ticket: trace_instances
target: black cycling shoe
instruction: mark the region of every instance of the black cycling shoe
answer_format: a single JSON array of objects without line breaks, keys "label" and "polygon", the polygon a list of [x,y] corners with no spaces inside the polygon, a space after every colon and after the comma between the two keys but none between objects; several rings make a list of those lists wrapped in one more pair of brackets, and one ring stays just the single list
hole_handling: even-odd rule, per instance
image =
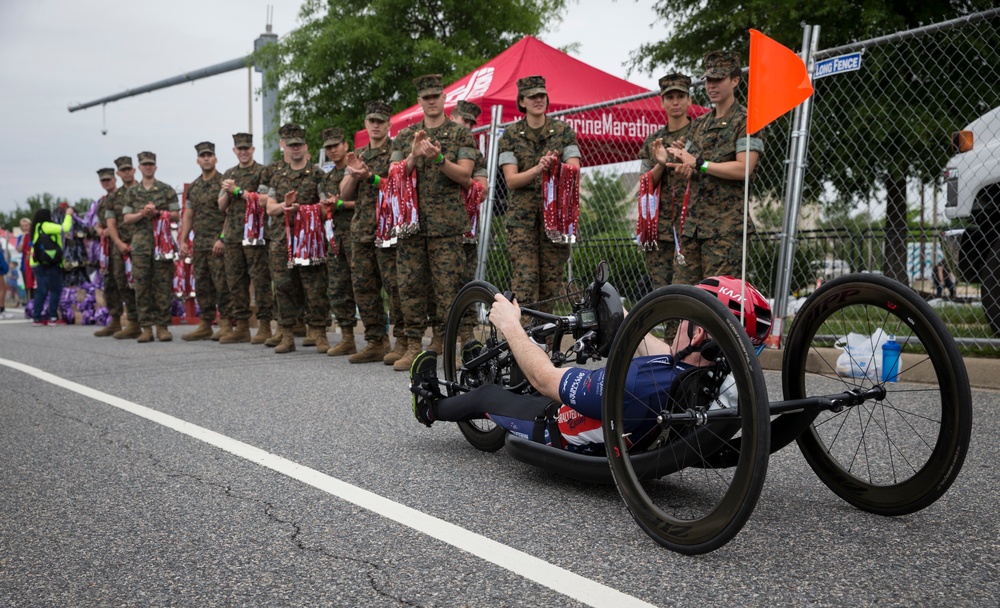
[{"label": "black cycling shoe", "polygon": [[424,425],[430,427],[433,421],[430,417],[430,409],[433,403],[443,398],[438,388],[436,372],[437,362],[437,354],[432,351],[421,351],[414,359],[410,369],[410,390],[412,394],[412,407],[415,418]]}]

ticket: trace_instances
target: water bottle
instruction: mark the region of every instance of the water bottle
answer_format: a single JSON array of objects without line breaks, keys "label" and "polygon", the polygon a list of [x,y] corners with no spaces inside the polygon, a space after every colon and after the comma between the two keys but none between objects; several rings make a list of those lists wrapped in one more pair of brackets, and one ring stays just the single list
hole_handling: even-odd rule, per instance
[{"label": "water bottle", "polygon": [[901,351],[901,346],[896,341],[894,335],[890,334],[888,341],[882,346],[882,382],[897,382],[899,373],[899,363]]}]

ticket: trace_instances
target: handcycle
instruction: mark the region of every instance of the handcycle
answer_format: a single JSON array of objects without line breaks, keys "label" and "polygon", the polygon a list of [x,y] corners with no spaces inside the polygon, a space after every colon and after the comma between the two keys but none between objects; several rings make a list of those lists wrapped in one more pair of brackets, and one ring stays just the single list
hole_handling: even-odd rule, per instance
[{"label": "handcycle", "polygon": [[[569,314],[555,315],[523,307],[524,329],[557,365],[607,358],[602,414],[605,456],[582,455],[508,433],[487,418],[457,423],[464,437],[477,449],[493,452],[505,446],[513,458],[583,481],[615,484],[638,525],[660,545],[685,554],[707,553],[725,545],[740,531],[750,516],[762,491],[770,455],[795,441],[810,467],[827,487],[856,508],[890,517],[921,511],[942,496],[957,478],[969,446],[972,418],[971,393],[964,363],[947,329],[928,304],[906,287],[880,275],[852,274],[827,282],[813,293],[793,318],[782,360],[782,401],[769,402],[758,354],[737,316],[713,295],[693,286],[668,286],[649,293],[625,316],[618,293],[608,281],[609,268],[602,261],[591,284]],[[519,396],[535,394],[520,372],[504,338],[487,318],[498,288],[484,282],[472,282],[459,291],[448,316],[443,350],[444,388],[452,395],[491,383]],[[714,341],[710,364],[653,391],[644,403],[656,423],[653,432],[633,437],[624,404],[630,390],[630,362],[643,351],[650,336],[668,341],[683,320],[705,329]],[[894,336],[902,348],[898,370],[879,370],[877,351],[869,360],[852,362],[850,377],[837,372],[835,342],[850,332],[872,335],[879,329]],[[538,426],[553,429],[552,420],[538,420]],[[570,347],[561,349],[565,337],[573,338]]]}]

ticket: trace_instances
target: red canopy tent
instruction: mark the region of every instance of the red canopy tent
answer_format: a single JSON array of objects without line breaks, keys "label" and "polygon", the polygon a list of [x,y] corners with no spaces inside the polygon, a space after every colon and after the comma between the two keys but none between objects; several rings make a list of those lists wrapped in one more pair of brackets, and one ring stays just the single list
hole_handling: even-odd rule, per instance
[{"label": "red canopy tent", "polygon": [[[516,81],[523,76],[542,75],[545,79],[550,103],[549,112],[613,100],[649,92],[649,90],[594,68],[532,37],[527,36],[479,68],[445,88],[445,113],[450,114],[457,101],[464,99],[477,104],[483,109],[479,124],[488,124],[492,106],[499,105],[503,108],[501,123],[524,117],[516,108],[517,89]],[[561,117],[570,123],[576,133],[584,165],[597,165],[636,159],[641,145],[647,136],[664,125],[667,117],[657,96]],[[423,114],[419,104],[392,116],[390,133],[393,137],[402,129],[421,120]],[[364,129],[355,133],[355,148],[367,145],[369,137]]]}]

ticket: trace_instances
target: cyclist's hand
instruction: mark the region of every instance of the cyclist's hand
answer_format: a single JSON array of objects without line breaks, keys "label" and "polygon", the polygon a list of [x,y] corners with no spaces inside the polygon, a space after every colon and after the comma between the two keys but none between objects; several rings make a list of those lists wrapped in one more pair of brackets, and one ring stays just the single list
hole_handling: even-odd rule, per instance
[{"label": "cyclist's hand", "polygon": [[507,300],[502,293],[495,294],[495,301],[491,309],[489,317],[491,323],[501,330],[505,334],[512,333],[521,330],[521,311],[516,298],[511,301]]}]

